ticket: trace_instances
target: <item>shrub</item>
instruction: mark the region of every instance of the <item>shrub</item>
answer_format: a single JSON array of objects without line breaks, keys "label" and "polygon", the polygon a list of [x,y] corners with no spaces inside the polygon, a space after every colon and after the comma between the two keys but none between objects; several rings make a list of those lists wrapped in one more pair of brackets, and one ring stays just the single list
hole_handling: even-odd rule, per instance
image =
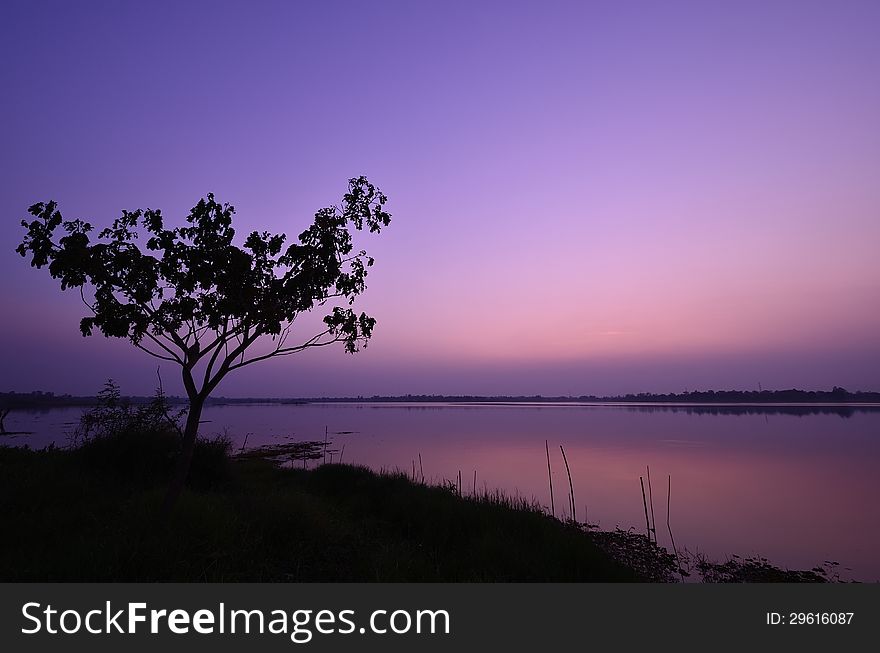
[{"label": "shrub", "polygon": [[[173,414],[160,388],[150,404],[134,407],[121,399],[118,385],[109,379],[99,396],[100,404],[83,415],[71,439],[72,448],[84,467],[102,476],[141,486],[170,481],[183,445],[180,423],[184,410]],[[194,452],[189,482],[193,487],[213,487],[229,480],[229,457],[231,442],[228,437],[222,436],[214,439],[199,438]]]}]

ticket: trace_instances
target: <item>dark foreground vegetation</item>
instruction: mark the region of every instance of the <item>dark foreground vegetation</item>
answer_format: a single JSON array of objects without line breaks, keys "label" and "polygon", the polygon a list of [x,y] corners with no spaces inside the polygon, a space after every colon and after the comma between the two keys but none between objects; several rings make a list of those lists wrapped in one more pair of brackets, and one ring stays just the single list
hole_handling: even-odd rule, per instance
[{"label": "dark foreground vegetation", "polygon": [[261,457],[230,457],[228,441],[198,442],[190,482],[166,525],[159,524],[159,506],[174,469],[177,441],[169,431],[118,434],[90,441],[75,449],[32,450],[0,446],[0,511],[5,525],[0,543],[0,581],[641,581],[670,582],[695,578],[710,582],[789,581],[823,582],[829,578],[825,569],[802,572],[777,569],[765,560],[734,558],[720,565],[679,552],[681,559],[630,531],[599,532],[548,517],[539,507],[496,494],[473,498],[459,497],[453,488],[422,485],[401,474],[378,474],[357,466],[330,464],[311,470],[281,466]]},{"label": "dark foreground vegetation", "polygon": [[6,524],[0,543],[0,578],[4,581],[112,580],[241,581],[616,581],[639,580],[639,576],[600,551],[577,527],[564,525],[522,505],[520,509],[489,497],[479,500],[463,500],[447,489],[415,484],[402,475],[379,475],[360,467],[327,464],[313,470],[283,469],[264,459],[231,459],[226,442],[200,442],[194,458],[191,481],[164,528],[157,522],[158,508],[174,466],[174,439],[137,434],[88,443],[77,450],[34,451],[0,447],[0,511]]},{"label": "dark foreground vegetation", "polygon": [[84,414],[68,448],[29,449],[0,446],[0,514],[4,523],[0,540],[0,581],[637,581],[674,582],[689,578],[712,582],[784,581],[821,582],[834,578],[833,568],[808,571],[781,571],[762,558],[732,558],[721,565],[679,550],[670,553],[641,534],[619,530],[604,533],[584,524],[564,522],[547,515],[541,505],[495,493],[463,497],[459,485],[431,486],[397,473],[378,474],[363,467],[330,463],[304,470],[299,463],[319,458],[322,442],[298,443],[232,453],[229,439],[197,440],[187,486],[169,517],[159,512],[163,496],[173,476],[182,445],[178,421],[160,392],[149,404],[134,406],[121,401],[116,386],[108,382],[99,406]]}]

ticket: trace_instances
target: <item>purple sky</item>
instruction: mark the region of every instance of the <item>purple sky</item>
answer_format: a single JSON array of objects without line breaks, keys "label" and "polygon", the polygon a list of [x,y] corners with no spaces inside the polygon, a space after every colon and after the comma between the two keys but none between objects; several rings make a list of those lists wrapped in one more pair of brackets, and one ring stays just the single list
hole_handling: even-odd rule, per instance
[{"label": "purple sky", "polygon": [[[880,3],[876,2],[448,2],[192,3],[5,2],[0,17],[0,135],[0,273],[2,292],[0,389],[93,393],[112,375],[128,393],[149,393],[155,384],[155,363],[123,341],[79,337],[80,299],[12,252],[23,234],[18,224],[33,201],[57,199],[66,218],[82,217],[103,226],[125,209],[151,206],[176,219],[209,190],[238,208],[238,233],[257,228],[299,234],[317,208],[339,201],[348,177],[365,174],[389,195],[392,226],[365,244],[377,262],[359,306],[380,321],[369,349],[353,357],[323,350],[253,366],[224,380],[216,394],[298,396],[416,393],[582,394],[717,388],[844,387],[880,390]],[[174,369],[166,367],[166,385],[179,392]]]}]

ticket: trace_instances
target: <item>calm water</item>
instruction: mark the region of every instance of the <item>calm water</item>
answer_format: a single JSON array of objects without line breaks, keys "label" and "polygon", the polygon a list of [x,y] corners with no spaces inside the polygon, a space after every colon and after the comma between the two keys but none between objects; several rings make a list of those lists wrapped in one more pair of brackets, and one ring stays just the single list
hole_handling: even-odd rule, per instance
[{"label": "calm water", "polygon": [[[567,405],[312,404],[214,406],[205,410],[203,434],[227,433],[240,444],[248,432],[248,447],[294,440],[323,440],[326,426],[337,458],[344,444],[344,461],[410,472],[420,453],[426,480],[456,479],[460,470],[466,492],[472,489],[475,470],[478,488],[499,488],[550,504],[544,439],[549,439],[557,513],[567,503],[568,485],[559,445],[565,448],[573,477],[578,516],[607,529],[617,526],[644,530],[645,522],[639,478],[650,464],[659,543],[669,546],[666,521],[667,477],[671,475],[671,522],[677,545],[715,556],[760,554],[783,566],[806,568],[830,559],[852,569],[847,575],[864,581],[880,581],[880,411],[809,409],[788,415],[785,408],[743,410]],[[33,435],[7,439],[12,443],[42,446],[52,441],[63,444],[83,409],[71,408],[9,415],[7,429],[34,431]]]}]

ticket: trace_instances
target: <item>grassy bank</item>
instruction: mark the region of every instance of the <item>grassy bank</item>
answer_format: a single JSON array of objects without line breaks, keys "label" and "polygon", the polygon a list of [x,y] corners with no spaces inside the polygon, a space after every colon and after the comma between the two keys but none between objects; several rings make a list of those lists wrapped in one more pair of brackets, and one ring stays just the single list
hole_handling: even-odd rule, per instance
[{"label": "grassy bank", "polygon": [[329,464],[310,471],[280,468],[262,459],[233,460],[222,443],[199,443],[190,482],[165,529],[159,528],[156,512],[172,468],[175,444],[171,434],[129,434],[90,443],[76,450],[33,451],[0,447],[0,511],[4,524],[0,547],[0,581],[106,580],[157,581],[637,581],[641,574],[610,558],[577,526],[563,524],[528,506],[488,496],[478,500],[459,498],[450,490],[413,483],[402,475],[379,475],[361,467]]}]

